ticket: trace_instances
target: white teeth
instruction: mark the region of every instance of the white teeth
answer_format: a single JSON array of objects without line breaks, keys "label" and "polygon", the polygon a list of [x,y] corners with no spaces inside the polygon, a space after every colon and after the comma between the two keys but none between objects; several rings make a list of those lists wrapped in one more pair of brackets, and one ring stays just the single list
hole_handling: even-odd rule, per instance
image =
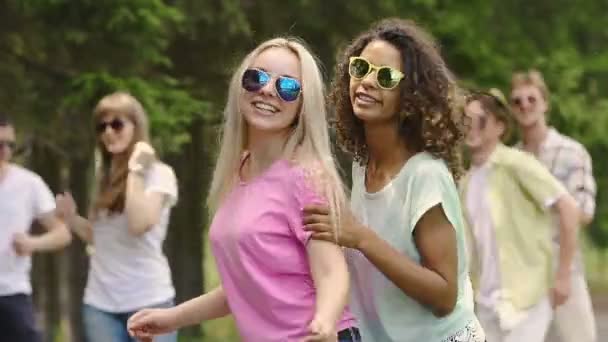
[{"label": "white teeth", "polygon": [[358,94],[357,97],[359,99],[362,101],[371,103],[376,102],[378,102],[374,98],[365,94]]},{"label": "white teeth", "polygon": [[265,103],[259,102],[254,103],[254,105],[256,108],[274,113],[278,111],[278,109],[271,105]]}]

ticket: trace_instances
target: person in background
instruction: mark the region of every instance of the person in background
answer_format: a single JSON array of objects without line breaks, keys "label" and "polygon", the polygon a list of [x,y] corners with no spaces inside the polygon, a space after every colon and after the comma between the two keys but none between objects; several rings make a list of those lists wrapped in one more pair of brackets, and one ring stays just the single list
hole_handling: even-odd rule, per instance
[{"label": "person in background", "polygon": [[[124,342],[133,341],[127,330],[127,320],[134,312],[144,308],[173,306],[175,292],[172,282],[170,269],[162,248],[167,232],[171,209],[177,202],[177,182],[172,168],[159,160],[149,143],[148,118],[140,102],[128,93],[118,92],[103,97],[96,106],[93,114],[96,132],[96,140],[101,159],[97,176],[96,190],[88,218],[80,217],[74,201],[69,193],[57,195],[57,207],[71,229],[84,241],[92,246],[90,266],[84,298],[83,319],[88,342]],[[177,337],[175,332],[155,338],[155,342],[175,342]]]},{"label": "person in background", "polygon": [[[570,296],[570,266],[574,255],[576,234],[578,227],[578,210],[574,200],[560,183],[532,155],[506,146],[500,142],[509,135],[511,115],[507,104],[497,95],[482,92],[473,94],[469,98],[466,108],[471,124],[465,143],[471,153],[471,167],[461,183],[461,197],[466,209],[465,214],[468,229],[471,270],[475,292],[476,312],[489,342],[543,342],[553,314],[553,310],[563,304]],[[554,214],[560,218],[560,250],[557,272],[553,266],[552,238],[554,227],[552,220]]]},{"label": "person in background", "polygon": [[[582,144],[550,127],[547,122],[549,111],[549,91],[540,72],[532,70],[527,72],[518,72],[513,75],[511,86],[511,108],[520,130],[523,140],[516,145],[520,149],[532,153],[566,188],[578,203],[580,222],[581,227],[589,225],[593,219],[595,208],[596,185],[592,171],[592,161],[588,152]],[[551,330],[560,337],[562,342],[596,342],[597,333],[591,298],[585,276],[585,270],[582,255],[577,246],[571,273],[571,294],[566,302],[556,309]],[[557,229],[554,238],[555,255],[558,256],[559,231]]]},{"label": "person in background", "polygon": [[[42,179],[37,174],[11,162],[16,145],[16,136],[14,126],[7,115],[0,114],[0,334],[2,340],[15,341],[40,342],[42,338],[36,324],[31,296],[32,290],[30,279],[31,257],[33,253],[51,251],[61,249],[70,243],[71,235],[63,221],[58,218],[55,212],[55,203],[52,192]],[[43,234],[34,236],[29,233],[33,221],[36,221],[47,231]]]}]

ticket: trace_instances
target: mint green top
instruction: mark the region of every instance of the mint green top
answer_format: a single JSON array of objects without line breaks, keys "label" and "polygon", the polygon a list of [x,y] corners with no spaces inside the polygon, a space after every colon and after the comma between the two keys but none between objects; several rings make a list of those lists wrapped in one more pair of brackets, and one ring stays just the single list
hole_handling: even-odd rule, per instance
[{"label": "mint green top", "polygon": [[351,307],[358,320],[364,342],[388,342],[392,341],[407,342],[435,342],[452,341],[451,337],[459,336],[458,341],[483,342],[485,338],[474,314],[472,291],[467,265],[467,254],[465,250],[465,231],[457,188],[445,162],[423,151],[410,158],[391,182],[378,192],[368,193],[365,188],[365,168],[354,163],[352,168],[353,184],[351,199],[351,208],[360,221],[373,230],[399,252],[420,263],[421,258],[416,246],[413,235],[417,223],[428,210],[437,205],[441,205],[445,215],[456,231],[458,256],[458,294],[456,306],[451,314],[442,318],[435,317],[431,310],[406,295],[359,252],[355,250],[347,250],[347,259],[351,276]]}]

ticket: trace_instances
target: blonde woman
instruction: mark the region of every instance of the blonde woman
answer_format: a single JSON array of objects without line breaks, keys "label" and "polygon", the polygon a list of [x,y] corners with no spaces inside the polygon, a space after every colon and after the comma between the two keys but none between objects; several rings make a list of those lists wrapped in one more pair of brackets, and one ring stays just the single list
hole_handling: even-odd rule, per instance
[{"label": "blonde woman", "polygon": [[[96,193],[88,220],[78,215],[75,203],[68,193],[57,196],[57,209],[75,233],[93,248],[84,300],[83,316],[86,336],[89,342],[112,342],[133,341],[126,328],[127,319],[137,310],[149,307],[172,307],[175,293],[167,260],[162,251],[162,245],[166,235],[171,208],[177,201],[176,179],[172,169],[158,160],[149,144],[148,119],[141,104],[131,95],[124,93],[114,93],[101,99],[94,111],[94,120],[96,127],[97,146],[101,156]],[[170,333],[154,340],[165,342],[176,341],[176,333]]]},{"label": "blonde woman", "polygon": [[338,209],[346,199],[331,153],[327,128],[322,79],[315,58],[298,40],[278,38],[262,43],[244,59],[232,78],[225,114],[222,142],[208,201],[214,216],[210,231],[211,244],[221,279],[221,286],[204,295],[171,309],[141,311],[129,320],[129,330],[143,341],[149,341],[151,336],[175,330],[180,327],[233,314],[242,340],[251,342],[322,341],[360,341],[354,320],[345,308],[348,290],[348,275],[344,257],[339,247],[331,243],[310,240],[310,234],[304,231],[302,208],[307,204],[318,202],[328,203],[334,216],[339,219]]}]

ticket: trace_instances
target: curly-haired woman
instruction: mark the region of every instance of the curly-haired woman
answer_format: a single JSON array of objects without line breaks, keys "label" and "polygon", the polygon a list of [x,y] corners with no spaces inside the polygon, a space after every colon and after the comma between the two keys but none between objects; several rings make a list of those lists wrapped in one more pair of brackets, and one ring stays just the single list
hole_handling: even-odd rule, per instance
[{"label": "curly-haired woman", "polygon": [[[351,215],[343,214],[337,243],[348,248],[348,261],[352,279],[352,308],[360,323],[361,334],[364,341],[427,341],[431,342],[458,341],[476,342],[484,340],[484,334],[474,314],[465,246],[465,232],[458,192],[455,183],[460,175],[459,145],[463,139],[464,121],[461,99],[453,77],[442,59],[432,38],[413,22],[396,19],[385,19],[353,40],[338,60],[329,100],[336,111],[338,141],[341,147],[354,156],[352,175]],[[331,220],[323,206],[305,206],[305,223],[316,239],[335,241],[331,228]]]}]

